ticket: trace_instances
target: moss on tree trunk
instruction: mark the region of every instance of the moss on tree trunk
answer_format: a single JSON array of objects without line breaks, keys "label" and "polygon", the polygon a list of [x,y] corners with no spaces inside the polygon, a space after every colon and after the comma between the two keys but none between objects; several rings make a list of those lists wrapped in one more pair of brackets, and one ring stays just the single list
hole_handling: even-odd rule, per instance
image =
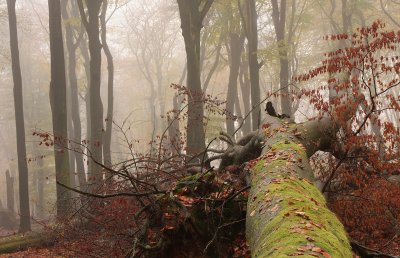
[{"label": "moss on tree trunk", "polygon": [[[309,134],[310,130],[307,125],[297,125],[286,123],[278,123],[265,125],[265,146],[261,157],[254,161],[251,171],[251,188],[248,203],[246,226],[246,235],[253,257],[283,257],[290,256],[315,257],[352,257],[351,247],[344,228],[338,219],[327,207],[326,202],[322,194],[313,184],[313,174],[308,159],[311,152],[305,147],[308,137],[315,138]],[[322,132],[314,128],[313,132]],[[315,127],[319,123],[313,123]]]}]

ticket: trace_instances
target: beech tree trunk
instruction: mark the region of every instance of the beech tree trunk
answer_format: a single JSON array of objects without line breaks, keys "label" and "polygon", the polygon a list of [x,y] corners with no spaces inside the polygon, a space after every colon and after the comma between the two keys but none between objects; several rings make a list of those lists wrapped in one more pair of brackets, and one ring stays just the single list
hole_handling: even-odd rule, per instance
[{"label": "beech tree trunk", "polygon": [[[66,22],[65,28],[66,40],[66,44],[68,56],[68,74],[70,94],[70,107],[72,123],[73,137],[74,142],[80,143],[82,139],[82,129],[79,110],[80,110],[79,106],[78,85],[76,71],[76,51],[80,43],[81,39],[75,43],[73,37],[74,31],[72,26],[68,19],[74,17],[76,18],[78,16],[77,9],[75,1],[67,1],[63,2],[62,9],[62,14],[63,18]],[[82,186],[86,184],[85,172],[83,159],[82,148],[80,144],[72,144],[73,149],[74,149],[73,153],[74,163],[76,160],[76,170],[78,177],[79,185]],[[68,16],[68,2],[70,2],[70,13]]]},{"label": "beech tree trunk", "polygon": [[102,1],[86,1],[86,4],[88,12],[88,16],[86,17],[82,0],[78,0],[78,4],[81,18],[87,32],[90,57],[90,79],[89,94],[88,94],[90,101],[90,124],[88,124],[90,136],[89,147],[90,152],[89,157],[88,179],[95,190],[102,180],[103,178],[101,166],[95,163],[102,163],[103,161],[103,111],[103,106],[100,93],[101,79],[101,51],[102,47],[99,36],[100,36],[99,17]]},{"label": "beech tree trunk", "polygon": [[44,192],[45,182],[45,171],[43,158],[40,158],[37,162],[37,164],[39,169],[37,179],[37,214],[38,218],[44,218],[45,212]]},{"label": "beech tree trunk", "polygon": [[[49,10],[50,47],[51,59],[51,71],[50,94],[50,101],[52,113],[54,144],[54,149],[56,176],[56,180],[66,186],[70,186],[69,155],[67,149],[67,115],[66,92],[66,82],[65,67],[64,52],[61,21],[61,11],[60,0],[48,0]],[[57,214],[58,218],[62,218],[68,215],[71,211],[71,204],[70,191],[58,184],[56,185],[57,197]]]},{"label": "beech tree trunk", "polygon": [[[85,140],[89,141],[91,137],[90,128],[91,120],[90,99],[90,59],[89,55],[88,44],[86,36],[84,35],[79,46],[81,55],[83,59],[83,63],[85,72],[86,80],[87,85],[86,86],[85,98],[86,120],[86,133]],[[89,156],[89,152],[90,151],[86,150],[86,155]],[[86,179],[87,182],[87,176],[85,179]]]},{"label": "beech tree trunk", "polygon": [[187,153],[191,155],[195,155],[205,150],[205,134],[203,120],[204,116],[203,93],[201,85],[200,68],[200,32],[203,26],[202,23],[206,15],[212,4],[213,0],[207,0],[201,9],[201,1],[196,1],[178,0],[179,10],[181,21],[182,34],[184,38],[185,46],[187,57],[187,86],[189,91],[188,98],[187,138]]},{"label": "beech tree trunk", "polygon": [[19,232],[25,232],[31,229],[30,217],[29,196],[28,171],[26,156],[25,130],[23,106],[22,79],[19,56],[17,22],[15,8],[16,0],[7,0],[7,4],[9,21],[10,43],[13,79],[14,85],[14,103],[15,113],[17,146],[19,181],[19,193],[20,215],[20,225]]},{"label": "beech tree trunk", "polygon": [[243,116],[244,121],[243,123],[242,130],[244,135],[251,133],[252,129],[251,117],[249,114],[251,108],[250,95],[251,93],[249,76],[248,71],[248,63],[243,56],[242,61],[240,67],[239,77],[239,81],[241,90],[244,109],[244,118]]},{"label": "beech tree trunk", "polygon": [[7,209],[13,212],[15,211],[14,207],[14,179],[15,178],[11,177],[9,170],[6,170],[6,183],[7,201]]},{"label": "beech tree trunk", "polygon": [[[253,109],[251,116],[252,116],[252,130],[257,130],[260,124],[261,111],[260,104],[260,95],[259,74],[259,70],[260,66],[258,60],[258,34],[257,19],[256,0],[245,0],[244,7],[244,13],[242,10],[242,16],[244,24],[246,34],[248,50],[248,59],[251,88],[251,105]],[[240,4],[238,8],[241,8]]]},{"label": "beech tree trunk", "polygon": [[279,6],[277,0],[272,0],[272,4],[273,8],[272,14],[278,47],[279,51],[280,69],[280,89],[281,97],[280,95],[282,113],[288,116],[292,116],[292,104],[291,97],[289,89],[289,68],[288,49],[287,51],[288,46],[285,35],[286,35],[285,27],[286,23],[286,0],[281,0]]},{"label": "beech tree trunk", "polygon": [[[230,69],[228,85],[227,99],[226,108],[229,113],[226,119],[227,133],[232,136],[235,130],[234,123],[236,121],[229,116],[234,114],[234,107],[235,103],[238,93],[238,78],[240,65],[240,61],[243,48],[244,41],[244,37],[235,33],[230,33],[229,37],[230,55]],[[239,105],[239,103],[236,104]]]},{"label": "beech tree trunk", "polygon": [[326,150],[330,148],[331,141],[335,126],[328,118],[320,121],[314,121],[303,124],[290,124],[270,118],[264,125],[265,130],[261,132],[264,136],[265,144],[261,157],[256,160],[251,170],[251,188],[248,200],[246,226],[246,235],[253,257],[279,257],[309,255],[320,257],[352,257],[351,249],[347,235],[342,225],[334,214],[327,208],[325,200],[322,194],[313,184],[314,177],[308,159],[314,153],[318,150]]},{"label": "beech tree trunk", "polygon": [[113,121],[113,102],[114,96],[113,91],[114,85],[113,87],[114,79],[114,66],[113,57],[107,43],[107,34],[106,19],[106,15],[108,4],[108,0],[103,0],[102,12],[100,18],[102,31],[101,32],[101,40],[104,52],[106,56],[108,73],[108,91],[106,125],[104,140],[103,154],[104,156],[104,164],[109,167],[112,167],[111,150],[112,123]]}]

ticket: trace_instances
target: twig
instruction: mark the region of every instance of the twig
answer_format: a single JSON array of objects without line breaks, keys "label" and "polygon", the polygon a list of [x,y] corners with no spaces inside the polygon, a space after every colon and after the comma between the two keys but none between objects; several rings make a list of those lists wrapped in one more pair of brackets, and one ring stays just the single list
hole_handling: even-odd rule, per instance
[{"label": "twig", "polygon": [[139,197],[153,195],[161,194],[165,194],[168,192],[166,191],[159,191],[136,193],[125,193],[105,194],[103,195],[99,194],[95,194],[79,190],[75,188],[70,187],[58,181],[56,183],[61,186],[67,189],[77,193],[91,197],[103,199],[111,198],[115,197],[128,196]]}]

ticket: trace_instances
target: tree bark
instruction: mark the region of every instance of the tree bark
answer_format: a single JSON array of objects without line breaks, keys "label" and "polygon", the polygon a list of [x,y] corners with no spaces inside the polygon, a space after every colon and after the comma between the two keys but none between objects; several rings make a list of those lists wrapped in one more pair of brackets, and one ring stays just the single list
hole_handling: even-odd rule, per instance
[{"label": "tree bark", "polygon": [[259,67],[257,50],[258,52],[258,38],[257,19],[257,15],[256,4],[255,0],[245,0],[244,8],[243,9],[239,3],[239,8],[245,12],[241,11],[248,43],[248,57],[250,78],[251,90],[251,105],[253,109],[251,116],[252,116],[252,130],[257,130],[260,124],[261,113],[260,102]]},{"label": "tree bark", "polygon": [[[59,0],[48,0],[49,10],[50,47],[51,59],[51,71],[50,94],[50,101],[52,113],[54,144],[54,149],[56,176],[57,181],[70,187],[69,161],[68,151],[66,150],[67,144],[67,115],[66,92],[66,82],[65,67],[64,52],[61,21],[61,8]],[[56,185],[57,197],[57,218],[65,218],[71,211],[71,205],[70,192],[59,184]]]},{"label": "tree bark", "polygon": [[280,69],[280,82],[281,104],[282,114],[289,116],[292,116],[292,104],[291,97],[289,89],[289,71],[288,46],[286,40],[285,34],[286,34],[285,28],[286,24],[286,0],[280,0],[280,7],[277,0],[272,0],[272,15],[276,36],[279,51]]},{"label": "tree bark", "polygon": [[[86,38],[84,34],[83,39],[79,45],[81,56],[82,54],[84,68],[86,77],[86,85],[85,100],[86,122],[86,135],[85,139],[88,143],[91,137],[90,127],[91,121],[90,99],[90,59],[88,47],[88,43]],[[89,157],[90,153],[89,154],[89,149],[86,149],[86,156]],[[87,182],[87,176],[85,179],[86,179]]]},{"label": "tree bark", "polygon": [[39,170],[37,180],[37,192],[38,196],[36,197],[38,198],[37,203],[37,214],[38,218],[44,218],[45,212],[44,192],[45,172],[44,163],[43,158],[39,158],[38,162],[37,163]]},{"label": "tree bark", "polygon": [[7,209],[13,212],[15,211],[14,202],[14,179],[15,178],[11,177],[9,170],[6,170],[6,183],[7,201]]},{"label": "tree bark", "polygon": [[15,6],[17,0],[7,0],[7,4],[9,21],[10,44],[12,63],[12,68],[14,87],[13,91],[14,93],[14,106],[15,110],[16,132],[19,179],[19,185],[20,221],[20,225],[19,232],[25,232],[31,229],[30,217],[29,196],[28,171],[26,156],[25,130],[23,106],[22,83],[22,79],[19,56],[17,24]]},{"label": "tree bark", "polygon": [[204,18],[212,4],[213,0],[207,0],[201,10],[200,7],[200,2],[196,1],[178,0],[179,10],[181,21],[182,34],[184,38],[185,46],[187,57],[187,86],[189,91],[188,98],[187,138],[187,153],[190,155],[195,155],[205,150],[205,134],[203,121],[204,115],[203,93],[201,85],[200,68],[200,32],[203,26],[202,25]]},{"label": "tree bark", "polygon": [[97,188],[103,178],[101,166],[100,166],[95,163],[103,163],[103,157],[102,153],[103,143],[103,107],[100,94],[101,78],[101,43],[99,37],[100,33],[99,22],[99,18],[100,8],[102,4],[102,1],[86,1],[88,16],[85,14],[82,0],[79,0],[78,3],[82,21],[85,26],[88,35],[90,59],[90,86],[89,90],[90,106],[90,124],[88,124],[90,135],[89,149],[90,153],[88,175],[88,180],[92,185],[93,190]]},{"label": "tree bark", "polygon": [[[335,127],[329,119],[301,124],[284,124],[280,121],[270,120],[264,125],[266,129],[261,132],[264,136],[265,144],[261,157],[257,159],[251,169],[251,188],[248,200],[246,226],[246,235],[253,257],[275,257],[309,255],[321,257],[352,257],[351,249],[347,235],[342,225],[334,214],[327,208],[325,199],[321,193],[313,184],[314,177],[308,159],[316,150],[329,148],[331,135],[325,132],[335,132],[331,129]],[[320,138],[320,142],[314,141]]]},{"label": "tree bark", "polygon": [[248,62],[244,59],[246,58],[242,57],[242,61],[240,66],[239,79],[240,86],[244,109],[244,118],[243,116],[244,121],[243,123],[242,130],[244,135],[251,133],[252,129],[251,117],[249,114],[251,107],[250,94],[251,88],[249,79],[248,68]]},{"label": "tree bark", "polygon": [[102,12],[100,17],[101,25],[101,40],[104,52],[106,56],[108,73],[108,98],[106,122],[106,126],[104,138],[104,148],[103,146],[104,164],[108,167],[112,167],[111,150],[112,123],[113,121],[113,106],[114,96],[113,91],[114,85],[113,87],[114,79],[114,66],[113,57],[107,43],[107,38],[106,15],[108,3],[107,0],[103,0]]},{"label": "tree bark", "polygon": [[[69,21],[65,24],[66,44],[68,55],[68,73],[70,93],[70,99],[71,101],[70,106],[72,122],[73,132],[73,141],[79,144],[71,144],[74,150],[73,156],[76,162],[76,170],[78,177],[79,185],[82,186],[86,184],[85,170],[84,166],[83,155],[83,151],[80,143],[82,139],[82,126],[81,126],[78,90],[78,85],[76,71],[76,51],[80,43],[81,39],[77,39],[74,43],[73,34],[73,29]],[[62,11],[63,19],[66,20],[70,17],[78,17],[77,9],[75,1],[67,1],[62,5]],[[70,15],[68,15],[67,6],[67,2],[71,2],[70,11]]]},{"label": "tree bark", "polygon": [[[243,48],[244,41],[244,37],[235,33],[230,33],[229,37],[230,53],[230,71],[229,76],[227,98],[226,109],[229,113],[226,119],[227,132],[229,135],[233,135],[235,130],[234,123],[234,119],[229,115],[233,115],[235,113],[234,110],[235,101],[238,93],[238,78],[240,65],[240,61]],[[236,104],[239,105],[239,103]]]}]

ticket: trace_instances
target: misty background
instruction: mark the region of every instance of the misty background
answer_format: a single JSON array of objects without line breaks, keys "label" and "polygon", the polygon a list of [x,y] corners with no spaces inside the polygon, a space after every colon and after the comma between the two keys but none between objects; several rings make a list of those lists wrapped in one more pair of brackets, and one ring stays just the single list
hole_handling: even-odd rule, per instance
[{"label": "misty background", "polygon": [[[173,99],[176,91],[171,87],[172,83],[185,85],[186,61],[185,48],[181,32],[178,7],[175,1],[157,0],[110,0],[107,15],[107,32],[108,42],[115,66],[113,128],[111,151],[114,164],[129,159],[129,142],[138,155],[148,152],[151,147],[150,142],[160,136],[168,126],[167,113],[173,109]],[[23,84],[24,111],[29,179],[31,215],[36,218],[54,212],[55,192],[55,177],[53,149],[45,145],[34,132],[52,132],[51,112],[49,98],[50,68],[50,55],[47,0],[17,0],[17,14],[20,55]],[[289,51],[290,72],[292,76],[307,71],[318,63],[322,56],[330,47],[323,35],[338,33],[337,29],[342,23],[341,1],[319,0],[288,1],[287,20],[292,32]],[[203,90],[206,86],[206,93],[224,101],[227,97],[230,59],[228,37],[230,32],[227,17],[230,11],[222,8],[229,0],[220,0],[215,2],[203,25],[201,41],[201,71]],[[6,202],[5,171],[9,170],[16,183],[18,179],[13,98],[13,88],[6,1],[0,0],[0,165],[0,199],[4,206]],[[260,75],[261,99],[279,88],[279,52],[271,14],[272,8],[270,1],[257,1],[258,20],[259,60],[262,64]],[[368,24],[377,19],[386,21],[388,29],[397,28],[382,8],[381,1],[371,0],[352,1],[354,14],[352,21],[353,28]],[[88,83],[82,46],[77,49],[77,72],[80,118],[82,125],[82,140],[87,139],[86,94]],[[210,139],[226,128],[224,116],[207,111],[206,139]],[[233,112],[238,118],[236,126],[246,114],[246,96],[243,90],[247,79],[244,73],[239,78],[240,86],[237,95],[238,104]],[[107,111],[107,63],[103,53],[101,94],[103,109]],[[295,121],[303,121],[313,115],[306,100],[298,100]],[[79,13],[76,17],[63,17],[63,25],[69,24],[77,31],[81,30]],[[393,1],[382,1],[387,10],[399,10],[399,4]],[[318,81],[296,86],[314,88]],[[185,121],[181,119],[179,127],[184,131]],[[391,16],[399,19],[399,12],[395,11]],[[15,189],[15,202],[18,203],[18,190]],[[273,101],[280,108],[276,97]],[[238,134],[245,135],[243,128]],[[39,209],[38,202],[44,202]],[[88,40],[84,35],[82,41]]]}]

